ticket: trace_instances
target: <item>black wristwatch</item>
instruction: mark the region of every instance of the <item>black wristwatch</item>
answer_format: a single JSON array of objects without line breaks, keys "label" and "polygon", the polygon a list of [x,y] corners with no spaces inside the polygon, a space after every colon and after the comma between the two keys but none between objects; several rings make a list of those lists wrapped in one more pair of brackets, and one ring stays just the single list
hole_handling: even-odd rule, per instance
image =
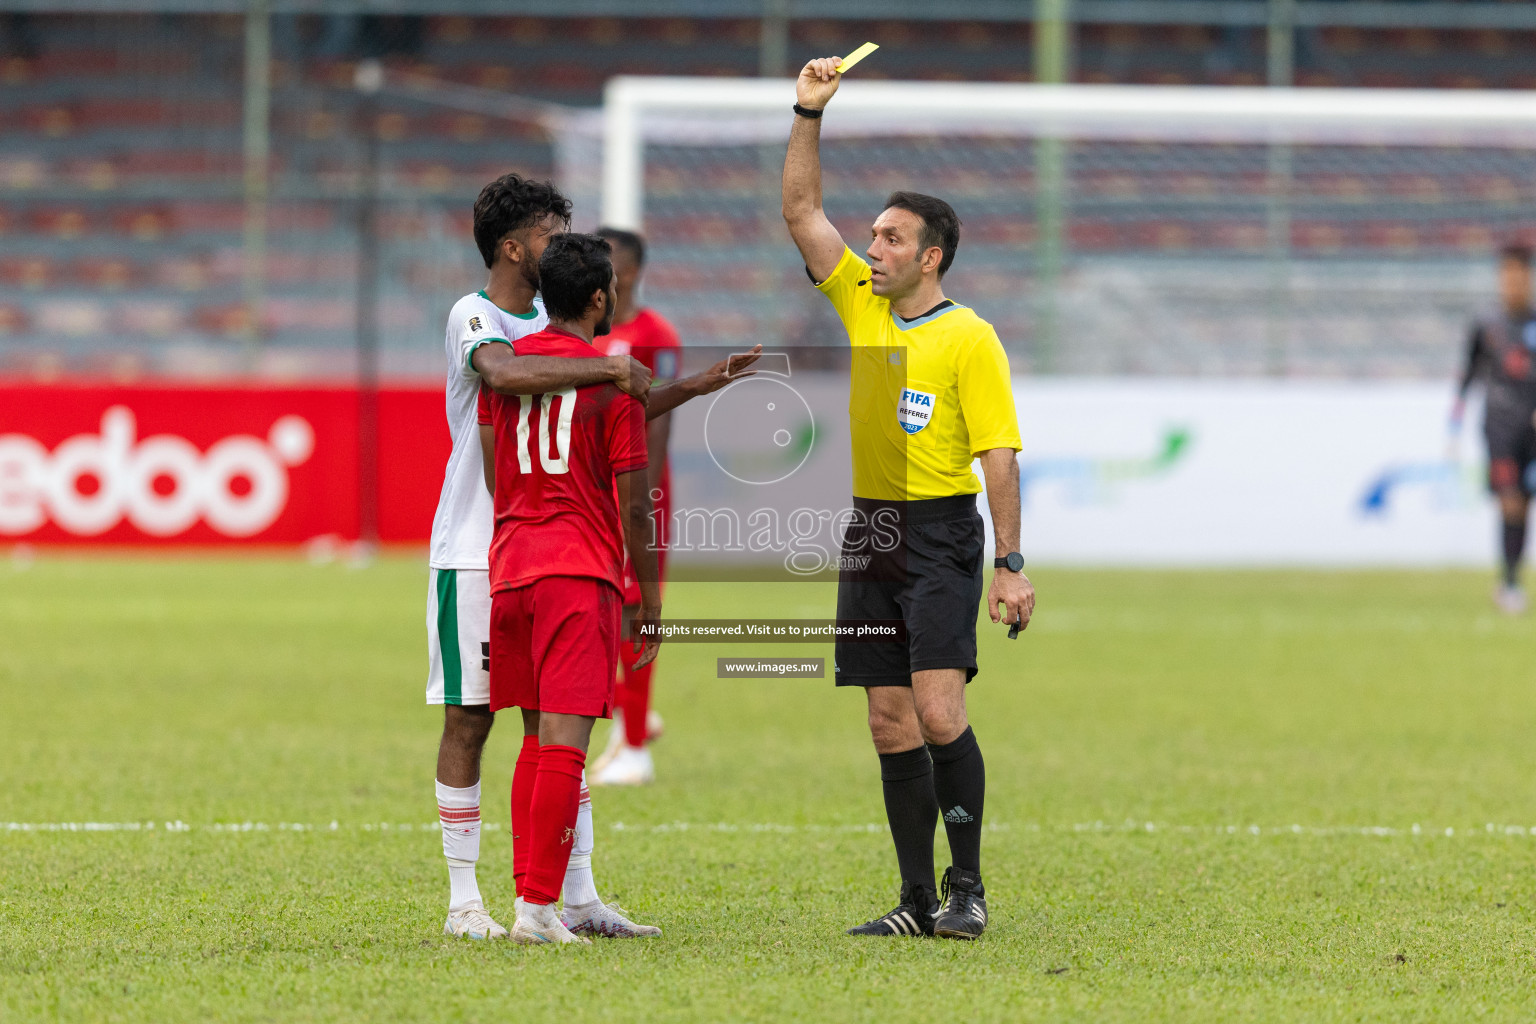
[{"label": "black wristwatch", "polygon": [[1004,557],[994,559],[994,569],[1001,569],[1006,568],[1013,572],[1022,572],[1025,564],[1024,558],[1020,552],[1011,552]]}]

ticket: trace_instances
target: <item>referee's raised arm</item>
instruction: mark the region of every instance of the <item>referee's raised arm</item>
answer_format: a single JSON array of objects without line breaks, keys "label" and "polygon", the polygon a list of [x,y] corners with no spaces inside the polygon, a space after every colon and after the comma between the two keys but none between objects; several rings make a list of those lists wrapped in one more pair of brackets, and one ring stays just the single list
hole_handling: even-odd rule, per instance
[{"label": "referee's raised arm", "polygon": [[811,274],[818,282],[826,279],[836,268],[846,246],[822,208],[819,138],[822,112],[837,90],[841,77],[836,69],[841,57],[816,58],[807,63],[797,79],[795,117],[789,140],[782,182],[782,212],[789,230]]}]

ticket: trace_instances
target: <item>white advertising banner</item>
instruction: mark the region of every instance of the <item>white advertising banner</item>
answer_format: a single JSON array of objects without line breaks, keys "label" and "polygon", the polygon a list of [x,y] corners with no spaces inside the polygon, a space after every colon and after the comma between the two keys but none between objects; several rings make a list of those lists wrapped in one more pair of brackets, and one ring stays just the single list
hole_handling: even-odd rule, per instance
[{"label": "white advertising banner", "polygon": [[1355,383],[1122,379],[1017,380],[1014,387],[1021,428],[1022,551],[1031,562],[1058,564],[1201,566],[1485,566],[1494,560],[1496,513],[1485,487],[1486,464],[1478,409],[1469,410],[1460,437],[1447,432],[1451,387],[1434,383]]},{"label": "white advertising banner", "polygon": [[[1495,559],[1497,515],[1486,489],[1480,408],[1468,409],[1465,428],[1453,438],[1447,428],[1453,387],[1435,382],[1349,382],[1128,378],[1019,378],[1013,383],[1023,446],[1019,459],[1022,523],[1020,549],[1030,563],[1117,566],[1487,566]],[[793,372],[781,356],[781,364],[674,413],[671,446],[674,503],[669,540],[673,567],[771,564],[794,573],[834,572],[851,487],[847,373],[827,366]]]}]

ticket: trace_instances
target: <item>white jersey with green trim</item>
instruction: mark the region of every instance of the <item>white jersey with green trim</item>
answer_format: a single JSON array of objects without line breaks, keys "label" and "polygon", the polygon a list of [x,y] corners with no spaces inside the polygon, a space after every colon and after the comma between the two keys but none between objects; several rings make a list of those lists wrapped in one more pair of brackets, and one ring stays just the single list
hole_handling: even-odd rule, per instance
[{"label": "white jersey with green trim", "polygon": [[447,361],[446,412],[453,445],[431,532],[430,566],[437,569],[488,570],[488,552],[494,529],[493,504],[485,483],[478,427],[478,395],[481,379],[469,361],[475,349],[486,343],[510,343],[544,329],[549,324],[542,300],[535,297],[531,313],[518,315],[498,308],[483,291],[460,298],[448,316],[445,344]]}]

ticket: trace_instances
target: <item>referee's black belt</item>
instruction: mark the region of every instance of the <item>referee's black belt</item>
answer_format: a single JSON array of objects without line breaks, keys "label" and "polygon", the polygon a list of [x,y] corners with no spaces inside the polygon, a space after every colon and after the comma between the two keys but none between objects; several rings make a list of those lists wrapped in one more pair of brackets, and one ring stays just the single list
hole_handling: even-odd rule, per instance
[{"label": "referee's black belt", "polygon": [[959,494],[937,498],[906,500],[887,500],[857,497],[853,497],[853,508],[869,516],[880,510],[890,509],[899,517],[898,521],[914,525],[963,519],[977,515],[977,496],[973,494]]}]

